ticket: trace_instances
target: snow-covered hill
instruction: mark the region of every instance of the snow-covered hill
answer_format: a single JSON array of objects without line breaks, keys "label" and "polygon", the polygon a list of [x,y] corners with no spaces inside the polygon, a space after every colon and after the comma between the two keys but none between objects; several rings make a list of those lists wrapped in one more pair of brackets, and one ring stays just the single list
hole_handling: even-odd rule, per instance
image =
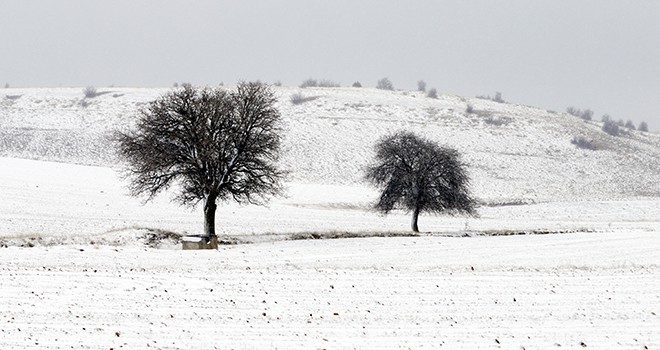
[{"label": "snow-covered hill", "polygon": [[[358,184],[362,181],[363,167],[372,159],[374,143],[382,136],[401,129],[410,130],[460,150],[472,176],[474,195],[486,203],[518,203],[563,200],[593,200],[660,196],[660,135],[632,131],[621,137],[610,136],[601,131],[599,122],[587,122],[572,116],[520,105],[504,104],[486,100],[445,95],[433,100],[418,92],[349,88],[299,88],[272,87],[278,97],[286,132],[281,166],[291,171],[291,181],[320,184]],[[138,109],[170,89],[99,88],[100,96],[85,99],[81,88],[33,89],[0,89],[0,156],[46,160],[116,167],[117,162],[110,136],[114,129],[131,126]],[[583,136],[595,143],[599,149],[595,151],[580,149],[570,143],[574,136]],[[290,102],[290,95],[299,92],[310,100],[297,105]],[[466,111],[468,104],[474,108],[471,114]]]},{"label": "snow-covered hill", "polygon": [[[131,127],[137,109],[168,90],[107,88],[96,98],[84,100],[81,89],[0,89],[0,282],[0,349],[139,348],[180,349],[255,348],[436,348],[469,349],[492,348],[536,349],[543,348],[657,348],[659,323],[660,199],[639,197],[660,195],[659,154],[660,136],[635,132],[616,139],[601,132],[598,123],[533,108],[451,96],[429,99],[418,93],[343,88],[319,89],[276,88],[285,125],[282,166],[292,171],[286,197],[272,200],[267,208],[223,203],[216,218],[221,238],[255,243],[222,246],[218,251],[180,251],[172,236],[202,231],[202,210],[187,210],[169,202],[170,192],[145,205],[127,194],[109,136],[118,128]],[[475,195],[487,204],[533,204],[480,206],[478,218],[425,216],[420,219],[423,236],[332,240],[285,240],[320,233],[348,234],[399,233],[408,230],[409,216],[398,210],[384,217],[368,209],[378,192],[361,182],[362,168],[371,160],[373,145],[382,135],[405,128],[461,150],[473,178]],[[569,141],[580,134],[594,141],[601,150],[591,151],[576,148]],[[298,91],[313,99],[294,106],[288,98]],[[517,233],[568,233],[523,236]],[[475,112],[465,112],[469,102]]]}]

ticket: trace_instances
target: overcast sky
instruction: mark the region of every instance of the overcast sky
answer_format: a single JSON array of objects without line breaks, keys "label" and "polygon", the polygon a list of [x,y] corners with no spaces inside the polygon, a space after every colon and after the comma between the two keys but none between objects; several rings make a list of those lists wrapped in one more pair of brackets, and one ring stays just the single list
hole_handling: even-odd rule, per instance
[{"label": "overcast sky", "polygon": [[210,0],[1,0],[0,5],[0,83],[16,87],[85,86],[170,86],[175,82],[216,85],[221,82],[232,84],[239,80],[281,81],[285,85],[298,85],[306,78],[328,79],[347,86],[358,80],[365,86],[375,86],[377,79],[388,76],[396,88],[413,89],[421,78],[440,92],[468,96],[502,93],[505,100],[561,111],[568,106],[593,109],[598,120],[606,112],[616,119],[646,120],[652,130],[660,131],[660,1],[553,0],[483,1],[326,0],[234,1]]}]

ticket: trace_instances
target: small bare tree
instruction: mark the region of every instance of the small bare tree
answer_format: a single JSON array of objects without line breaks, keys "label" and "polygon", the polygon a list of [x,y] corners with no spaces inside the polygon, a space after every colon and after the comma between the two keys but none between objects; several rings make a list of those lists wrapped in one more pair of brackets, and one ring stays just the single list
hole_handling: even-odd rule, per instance
[{"label": "small bare tree", "polygon": [[421,92],[426,92],[426,82],[423,80],[421,80],[417,82],[418,89],[417,90]]},{"label": "small bare tree", "polygon": [[204,200],[204,232],[207,237],[215,237],[215,216],[217,202],[232,199],[240,203],[262,204],[268,196],[279,194],[281,190],[280,183],[283,173],[276,168],[280,143],[280,113],[275,107],[276,99],[268,87],[260,83],[240,83],[235,92],[224,89],[200,89],[185,85],[152,102],[140,112],[136,128],[130,131],[117,133],[119,152],[128,162],[127,176],[131,181],[130,189],[133,195],[146,195],[149,201],[158,193],[174,184],[180,184],[179,194],[175,199],[182,204],[193,206]]},{"label": "small bare tree", "polygon": [[399,204],[412,213],[412,230],[418,233],[418,217],[421,212],[444,213],[455,214],[459,213],[470,214],[475,214],[475,202],[469,192],[469,180],[464,165],[460,162],[458,151],[437,144],[408,132],[399,132],[383,138],[375,145],[376,153],[375,163],[367,168],[366,179],[382,189],[380,198],[375,208],[387,214]]},{"label": "small bare tree", "polygon": [[394,88],[392,82],[386,77],[379,80],[378,80],[376,88],[378,89],[385,90],[394,90]]}]

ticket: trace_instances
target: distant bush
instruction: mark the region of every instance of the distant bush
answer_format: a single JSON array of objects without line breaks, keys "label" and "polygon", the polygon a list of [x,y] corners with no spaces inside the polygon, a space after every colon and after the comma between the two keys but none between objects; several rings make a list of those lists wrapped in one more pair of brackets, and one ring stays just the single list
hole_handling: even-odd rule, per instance
[{"label": "distant bush", "polygon": [[272,85],[277,87],[281,87],[282,85],[281,81],[277,80],[279,81],[275,81]]},{"label": "distant bush", "polygon": [[392,82],[386,77],[381,79],[377,82],[376,88],[378,89],[385,90],[394,90],[394,88]]},{"label": "distant bush", "polygon": [[5,89],[9,88],[10,86],[7,82],[4,86]]},{"label": "distant bush", "polygon": [[583,111],[580,117],[584,120],[592,120],[593,114],[594,114],[592,110],[588,109],[587,109]]},{"label": "distant bush", "polygon": [[418,86],[417,90],[421,92],[426,92],[426,82],[423,80],[421,80],[417,82],[417,86]]},{"label": "distant bush", "polygon": [[624,123],[623,119],[620,119],[616,122],[618,126],[623,127],[625,126],[625,121]]},{"label": "distant bush", "polygon": [[179,85],[176,81],[175,83],[174,81],[173,86],[175,88],[179,87]]},{"label": "distant bush", "polygon": [[317,87],[318,85],[318,81],[310,78],[303,81],[299,87],[301,88],[312,87]]},{"label": "distant bush", "polygon": [[642,121],[639,125],[639,126],[638,130],[644,132],[648,132],[648,126],[646,122]]},{"label": "distant bush", "polygon": [[567,113],[571,115],[575,116],[587,121],[592,120],[593,115],[594,113],[593,111],[589,109],[581,110],[577,108],[573,107],[568,107],[566,110]]},{"label": "distant bush", "polygon": [[608,134],[614,136],[619,136],[620,134],[620,129],[618,124],[612,121],[608,121],[603,123],[602,130]]},{"label": "distant bush", "polygon": [[183,82],[185,83],[181,83],[180,86],[181,87],[185,89],[190,89],[192,88],[192,84],[191,83]]},{"label": "distant bush", "polygon": [[83,89],[83,93],[86,98],[93,98],[99,95],[96,88],[92,86],[88,86]]},{"label": "distant bush", "polygon": [[291,95],[290,98],[291,103],[295,105],[298,105],[318,98],[318,96],[312,96],[308,97],[303,95],[303,94],[298,92]]},{"label": "distant bush", "polygon": [[503,100],[501,92],[496,92],[494,97],[492,97],[489,95],[484,95],[476,96],[476,98],[489,100],[500,103],[504,103],[507,102]]},{"label": "distant bush", "polygon": [[[566,110],[567,113],[582,119],[585,120],[592,120],[594,112],[592,110],[588,109],[583,110],[576,108],[572,107],[568,107]],[[604,115],[603,118],[608,119],[610,115]]]},{"label": "distant bush", "polygon": [[597,148],[591,141],[582,136],[575,136],[571,141],[571,143],[575,145],[579,148],[590,150],[596,150]]},{"label": "distant bush", "polygon": [[357,88],[361,88],[362,86],[360,82],[358,81],[354,82],[352,85],[352,87]]},{"label": "distant bush", "polygon": [[470,114],[474,113],[474,107],[470,104],[468,103],[466,107],[466,113]]},{"label": "distant bush", "polygon": [[632,130],[636,130],[636,128],[634,124],[631,120],[629,120],[625,123],[625,127]]},{"label": "distant bush", "polygon": [[434,88],[432,88],[428,91],[427,96],[427,97],[431,98],[435,98],[434,99],[438,97],[437,90]]},{"label": "distant bush", "polygon": [[318,86],[321,87],[340,87],[340,84],[336,82],[329,80],[320,80]]},{"label": "distant bush", "polygon": [[602,123],[603,122],[607,122],[612,120],[612,119],[608,114],[604,114],[601,118]]},{"label": "distant bush", "polygon": [[488,117],[483,120],[487,124],[496,126],[500,126],[508,124],[509,120],[506,118],[501,117],[497,116],[489,115]]},{"label": "distant bush", "polygon": [[310,78],[303,81],[303,82],[300,86],[301,88],[312,87],[338,87],[341,85],[340,84],[330,80],[325,80],[327,79],[320,80],[312,79]]}]

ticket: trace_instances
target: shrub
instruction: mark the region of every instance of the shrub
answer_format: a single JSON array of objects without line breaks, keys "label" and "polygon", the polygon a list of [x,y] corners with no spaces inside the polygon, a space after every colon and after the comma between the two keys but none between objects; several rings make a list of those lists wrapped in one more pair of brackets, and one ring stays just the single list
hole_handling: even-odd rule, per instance
[{"label": "shrub", "polygon": [[86,98],[93,98],[97,96],[98,96],[97,90],[96,88],[92,86],[88,86],[83,89],[83,93]]},{"label": "shrub", "polygon": [[612,120],[610,116],[608,114],[604,114],[601,118],[602,123],[603,122],[607,122]]},{"label": "shrub", "polygon": [[597,148],[591,141],[582,136],[575,136],[571,141],[571,143],[575,145],[579,148],[590,150],[596,150]]},{"label": "shrub", "polygon": [[503,118],[498,116],[494,116],[490,115],[485,119],[484,120],[485,123],[490,125],[499,126],[508,124],[508,120],[507,118]]},{"label": "shrub", "polygon": [[642,121],[639,125],[639,126],[638,130],[644,132],[648,132],[648,126],[646,122]]},{"label": "shrub", "polygon": [[377,84],[376,88],[378,89],[385,90],[394,90],[394,88],[392,82],[386,77],[381,79],[377,82]]},{"label": "shrub", "polygon": [[352,87],[357,88],[361,88],[362,86],[360,82],[358,81],[354,82],[352,85]]},{"label": "shrub", "polygon": [[317,87],[318,85],[318,81],[310,78],[311,79],[308,79],[304,80],[300,86],[300,88],[313,87]]},{"label": "shrub", "polygon": [[290,98],[291,103],[295,105],[298,105],[315,99],[319,97],[315,96],[308,97],[303,95],[303,94],[299,92],[291,95]]},{"label": "shrub", "polygon": [[300,86],[301,88],[312,87],[338,87],[341,85],[340,84],[330,80],[324,79],[319,81],[315,79],[306,79]]},{"label": "shrub", "polygon": [[625,126],[625,121],[624,123],[623,119],[620,119],[616,122],[618,126],[623,127]]},{"label": "shrub", "polygon": [[437,90],[434,88],[432,88],[428,91],[427,96],[427,97],[432,98],[436,98],[438,97]]},{"label": "shrub", "polygon": [[608,121],[604,123],[603,122],[602,130],[608,134],[614,136],[619,136],[620,132],[619,125],[616,123],[612,121]]},{"label": "shrub", "polygon": [[179,85],[176,81],[175,83],[174,81],[173,86],[175,88],[179,87]]},{"label": "shrub", "polygon": [[492,97],[489,95],[484,95],[476,96],[476,98],[489,100],[500,103],[505,103],[505,101],[503,100],[501,92],[496,92],[494,97]]},{"label": "shrub", "polygon": [[581,112],[583,113],[579,116],[584,120],[592,120],[593,112],[592,110],[588,109],[585,110]]},{"label": "shrub", "polygon": [[632,130],[636,130],[636,128],[634,124],[631,120],[629,120],[625,123],[625,127]]},{"label": "shrub", "polygon": [[421,92],[426,92],[426,82],[422,80],[421,80],[417,82],[417,86],[418,86],[417,90]]},{"label": "shrub", "polygon": [[474,112],[474,107],[470,104],[468,103],[466,107],[466,113],[471,114]]},{"label": "shrub", "polygon": [[584,120],[592,120],[593,112],[593,111],[589,109],[581,110],[577,108],[573,107],[567,107],[566,112],[571,115],[578,117]]},{"label": "shrub", "polygon": [[281,81],[277,80],[279,81],[276,81],[272,84],[277,87],[281,87],[282,85]]},{"label": "shrub", "polygon": [[327,80],[323,79],[325,80],[320,80],[318,84],[318,87],[340,87],[340,84],[336,82],[329,80]]}]

